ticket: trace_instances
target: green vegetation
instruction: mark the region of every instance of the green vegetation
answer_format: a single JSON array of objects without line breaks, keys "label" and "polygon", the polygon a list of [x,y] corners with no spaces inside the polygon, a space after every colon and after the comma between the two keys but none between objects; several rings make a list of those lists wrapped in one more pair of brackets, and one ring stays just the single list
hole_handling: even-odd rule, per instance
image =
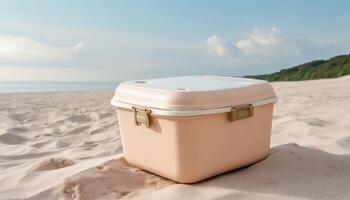
[{"label": "green vegetation", "polygon": [[328,60],[317,60],[297,66],[290,68],[281,70],[281,71],[269,74],[260,75],[256,75],[246,76],[248,78],[252,78],[265,80],[270,81],[293,81],[306,80],[328,78],[334,78],[350,74],[350,54],[348,55],[342,55],[334,57]]}]

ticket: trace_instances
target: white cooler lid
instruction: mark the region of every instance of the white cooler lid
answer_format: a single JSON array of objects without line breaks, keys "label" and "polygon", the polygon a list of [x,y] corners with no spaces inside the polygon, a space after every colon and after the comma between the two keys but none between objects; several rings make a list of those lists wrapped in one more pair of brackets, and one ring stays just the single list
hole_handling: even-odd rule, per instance
[{"label": "white cooler lid", "polygon": [[274,91],[271,85],[266,81],[251,79],[230,77],[207,75],[199,75],[197,76],[186,76],[144,80],[127,81],[120,84],[117,88],[111,104],[118,107],[125,107],[138,106],[173,111],[182,111],[205,110],[215,109],[229,107],[246,104],[258,104],[262,102],[269,103],[274,103],[276,99]]}]

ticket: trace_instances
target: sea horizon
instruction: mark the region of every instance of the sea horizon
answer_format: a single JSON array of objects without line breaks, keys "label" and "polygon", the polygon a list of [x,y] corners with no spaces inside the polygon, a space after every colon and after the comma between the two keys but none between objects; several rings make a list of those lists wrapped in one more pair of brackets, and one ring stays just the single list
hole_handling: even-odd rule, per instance
[{"label": "sea horizon", "polygon": [[54,92],[61,92],[84,91],[103,91],[114,90],[118,86],[119,82],[115,81],[76,81],[40,81],[36,82],[28,81],[21,81],[17,82],[0,82],[0,94],[26,93]]}]

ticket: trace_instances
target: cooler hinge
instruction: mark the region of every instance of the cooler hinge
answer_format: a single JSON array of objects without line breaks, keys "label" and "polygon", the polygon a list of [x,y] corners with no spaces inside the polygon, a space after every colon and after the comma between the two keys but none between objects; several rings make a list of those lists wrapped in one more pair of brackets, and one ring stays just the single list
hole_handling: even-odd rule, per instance
[{"label": "cooler hinge", "polygon": [[229,121],[233,121],[242,119],[250,117],[252,117],[254,113],[254,108],[252,104],[247,105],[233,107],[231,108],[231,112],[229,114]]},{"label": "cooler hinge", "polygon": [[140,108],[132,107],[132,108],[134,111],[134,116],[135,124],[139,126],[141,126],[143,124],[147,127],[151,126],[150,125],[150,116],[151,110],[144,108]]}]

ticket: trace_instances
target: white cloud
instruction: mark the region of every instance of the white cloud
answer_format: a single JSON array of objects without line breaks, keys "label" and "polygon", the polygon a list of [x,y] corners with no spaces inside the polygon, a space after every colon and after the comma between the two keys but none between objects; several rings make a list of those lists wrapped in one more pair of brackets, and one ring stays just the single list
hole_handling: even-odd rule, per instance
[{"label": "white cloud", "polygon": [[68,49],[70,49],[74,52],[78,52],[84,48],[84,44],[81,42],[79,42],[79,43],[70,48]]},{"label": "white cloud", "polygon": [[[286,34],[282,32],[280,28],[274,27],[270,29],[262,29],[256,28],[252,33],[248,35],[248,38],[232,42],[222,39],[216,36],[212,36],[207,39],[207,43],[209,50],[210,55],[214,55],[227,58],[231,61],[232,60],[245,60],[250,61],[257,58],[270,58],[272,57],[280,59],[285,56],[291,57],[296,56],[302,56],[305,50],[311,46],[312,46],[310,42],[306,40],[302,37],[296,37],[292,34]],[[231,49],[235,49],[235,51],[229,50]]]},{"label": "white cloud", "polygon": [[285,42],[284,39],[281,34],[281,30],[275,27],[269,30],[259,29],[255,29],[253,33],[249,35],[248,39],[239,40],[235,45],[239,50],[245,54],[250,55],[267,55],[271,54],[276,53],[276,50],[280,49],[281,45]]},{"label": "white cloud", "polygon": [[37,41],[33,39],[26,37],[0,35],[0,57],[3,61],[16,62],[40,62],[57,61],[66,60],[72,58],[83,49],[84,46],[82,42],[80,42],[72,47],[61,47]]},{"label": "white cloud", "polygon": [[255,29],[253,34],[250,35],[251,40],[255,41],[260,44],[267,45],[276,44],[280,43],[281,39],[280,37],[281,31],[279,28],[275,27],[274,26],[271,30]]},{"label": "white cloud", "polygon": [[234,53],[236,51],[236,47],[230,42],[226,40],[223,40],[215,35],[210,37],[207,40],[207,44],[209,47],[209,52],[211,55],[224,56]]}]

